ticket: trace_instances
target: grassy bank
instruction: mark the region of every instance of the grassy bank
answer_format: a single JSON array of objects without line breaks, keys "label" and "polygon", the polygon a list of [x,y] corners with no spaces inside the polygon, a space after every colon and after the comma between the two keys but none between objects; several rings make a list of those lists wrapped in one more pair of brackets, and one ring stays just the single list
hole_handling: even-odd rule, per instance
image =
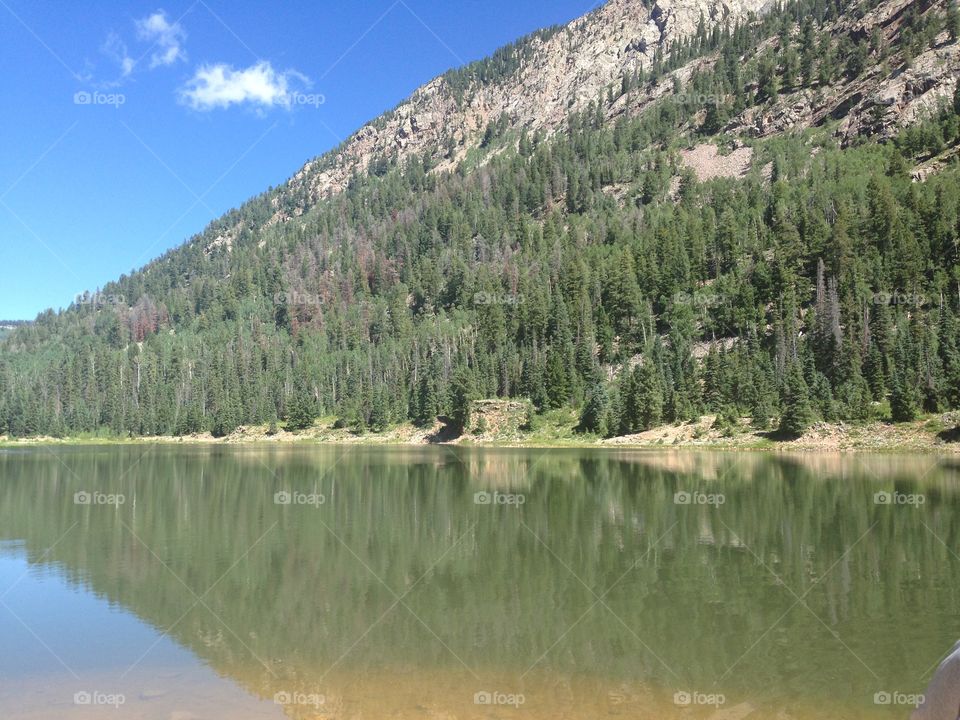
[{"label": "grassy bank", "polygon": [[406,423],[378,432],[371,431],[359,432],[338,426],[334,417],[319,418],[310,429],[292,432],[280,427],[246,426],[223,438],[215,438],[208,433],[177,437],[119,437],[102,434],[92,434],[59,438],[45,437],[14,439],[0,436],[0,447],[26,447],[40,445],[123,445],[153,443],[308,443],[398,445],[450,444],[501,447],[533,447],[684,448],[789,451],[887,451],[960,453],[960,412],[930,415],[910,423],[873,422],[862,425],[849,425],[841,423],[816,423],[801,436],[788,438],[750,428],[749,418],[743,418],[738,427],[720,426],[713,415],[702,416],[697,422],[661,426],[635,435],[607,438],[576,433],[576,415],[570,410],[558,410],[528,418],[523,404],[509,401],[483,401],[477,404],[469,431],[456,437],[442,421],[425,428]]}]

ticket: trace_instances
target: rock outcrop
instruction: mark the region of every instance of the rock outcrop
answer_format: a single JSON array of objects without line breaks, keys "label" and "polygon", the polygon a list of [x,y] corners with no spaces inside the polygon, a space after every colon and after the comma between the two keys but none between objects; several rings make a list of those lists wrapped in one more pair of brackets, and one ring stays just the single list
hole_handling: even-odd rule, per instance
[{"label": "rock outcrop", "polygon": [[[318,202],[344,190],[355,173],[369,170],[374,163],[388,163],[414,156],[427,159],[436,171],[453,169],[481,145],[489,126],[498,124],[511,131],[548,136],[564,128],[571,113],[585,110],[592,102],[617,95],[623,78],[641,69],[649,70],[656,57],[667,58],[676,42],[697,32],[761,17],[773,0],[609,0],[604,6],[562,27],[534,34],[505,50],[511,69],[492,79],[472,77],[470,67],[435,78],[390,112],[361,128],[338,148],[307,163],[272,199],[275,212],[268,225],[298,216]],[[747,107],[729,121],[724,131],[734,136],[766,137],[800,128],[836,123],[835,132],[845,144],[863,135],[892,135],[905,125],[922,118],[954,93],[960,68],[960,46],[944,32],[909,64],[875,62],[855,78],[782,91],[777,101]],[[908,12],[942,13],[947,0],[929,0],[917,11],[914,0],[885,0],[864,16],[851,12],[821,30],[833,38],[868,38],[892,45],[900,38]],[[608,121],[624,114],[636,114],[674,92],[675,84],[685,85],[695,72],[710,68],[718,58],[708,55],[690,61],[646,88],[599,104]],[[772,37],[742,60],[745,65],[776,46]],[[239,227],[225,232],[219,244],[229,246]],[[695,129],[703,118],[690,117],[687,130]]]},{"label": "rock outcrop", "polygon": [[314,202],[343,190],[354,172],[366,169],[375,157],[401,158],[429,152],[439,170],[452,168],[480,141],[488,125],[505,115],[511,127],[550,134],[563,126],[569,114],[585,109],[613,84],[619,85],[624,73],[650,67],[657,52],[668,54],[672,43],[696,32],[702,20],[707,30],[718,24],[731,23],[765,10],[771,0],[611,0],[602,7],[545,37],[541,33],[525,40],[519,70],[501,80],[472,86],[460,99],[445,75],[437,78],[415,92],[411,98],[386,115],[360,129],[332,154],[309,162],[291,181],[289,191]]}]

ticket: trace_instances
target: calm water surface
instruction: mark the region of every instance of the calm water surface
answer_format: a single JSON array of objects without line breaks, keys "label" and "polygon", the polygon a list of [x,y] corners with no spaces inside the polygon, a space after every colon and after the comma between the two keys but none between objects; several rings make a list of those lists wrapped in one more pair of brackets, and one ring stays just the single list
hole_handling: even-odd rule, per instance
[{"label": "calm water surface", "polygon": [[773,457],[765,455],[442,448],[146,447],[0,450],[0,718],[201,719],[205,718],[589,718],[842,719],[909,717],[911,696],[922,692],[935,665],[960,636],[960,464],[933,457]]}]

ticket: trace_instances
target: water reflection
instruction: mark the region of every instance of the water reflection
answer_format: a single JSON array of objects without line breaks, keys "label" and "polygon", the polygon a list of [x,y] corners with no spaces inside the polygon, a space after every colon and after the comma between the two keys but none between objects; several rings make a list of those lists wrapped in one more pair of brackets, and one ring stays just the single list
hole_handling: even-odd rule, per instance
[{"label": "water reflection", "polygon": [[[876,693],[921,692],[936,661],[958,638],[957,466],[931,457],[774,456],[614,451],[330,448],[197,448],[141,447],[0,452],[0,534],[6,553],[52,572],[72,592],[46,593],[42,618],[66,617],[92,596],[121,613],[97,621],[113,644],[85,646],[67,661],[83,670],[146,678],[157,663],[177,666],[185,689],[169,691],[180,698],[198,671],[186,661],[161,661],[166,642],[182,648],[279,714],[295,717],[705,717],[854,718],[907,716],[909,708],[874,704]],[[0,668],[26,682],[61,667],[34,637],[20,636]],[[36,633],[51,646],[67,635],[52,625]],[[146,704],[129,717],[171,717]],[[17,717],[17,700],[0,699],[4,717]],[[132,612],[149,639],[123,625]],[[0,614],[0,629],[19,624],[10,614]]]}]

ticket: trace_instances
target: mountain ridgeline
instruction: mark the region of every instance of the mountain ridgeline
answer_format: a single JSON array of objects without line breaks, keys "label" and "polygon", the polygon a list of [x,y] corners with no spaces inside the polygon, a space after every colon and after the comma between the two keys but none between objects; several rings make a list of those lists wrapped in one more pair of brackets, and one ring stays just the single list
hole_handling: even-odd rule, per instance
[{"label": "mountain ridgeline", "polygon": [[617,436],[714,412],[729,425],[748,415],[755,426],[797,435],[815,420],[861,422],[960,408],[960,90],[957,85],[960,18],[955,2],[800,0],[783,4],[616,0],[567,26],[536,33],[490,58],[440,77],[330,153],[309,163],[287,183],[250,201],[148,266],[0,338],[0,435],[232,433],[238,426],[285,421],[295,429],[326,415],[360,431],[408,421],[430,426],[441,415],[468,433],[472,398],[527,398],[534,410],[577,413],[582,433]]}]

